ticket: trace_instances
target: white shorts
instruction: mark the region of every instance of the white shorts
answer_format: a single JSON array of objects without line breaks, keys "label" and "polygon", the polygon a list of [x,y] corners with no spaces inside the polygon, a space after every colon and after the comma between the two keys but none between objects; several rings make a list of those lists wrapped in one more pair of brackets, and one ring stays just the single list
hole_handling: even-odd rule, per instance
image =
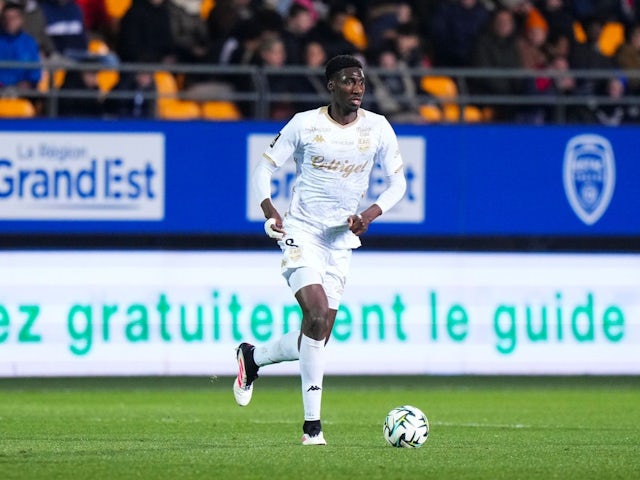
[{"label": "white shorts", "polygon": [[329,308],[337,310],[343,294],[352,254],[352,249],[339,249],[331,248],[331,244],[325,241],[319,236],[289,228],[285,237],[278,243],[283,251],[282,274],[291,288],[294,294],[301,288],[308,285],[320,283],[324,287],[328,300]]}]

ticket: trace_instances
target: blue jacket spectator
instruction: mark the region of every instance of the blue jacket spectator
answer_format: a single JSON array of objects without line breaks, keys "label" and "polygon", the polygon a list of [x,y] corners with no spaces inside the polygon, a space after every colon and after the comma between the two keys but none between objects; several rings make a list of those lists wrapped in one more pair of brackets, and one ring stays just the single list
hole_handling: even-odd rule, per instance
[{"label": "blue jacket spectator", "polygon": [[[0,60],[21,62],[36,63],[40,61],[38,47],[35,39],[23,31],[24,17],[24,10],[21,4],[7,3],[2,9],[0,16]],[[40,80],[41,73],[40,69],[18,68],[5,68],[0,70],[0,87],[14,86],[20,88],[34,88]]]},{"label": "blue jacket spectator", "polygon": [[75,59],[81,59],[87,54],[88,42],[82,11],[75,0],[42,0],[40,4],[47,23],[46,28],[46,32],[53,41],[57,52],[65,56]]}]

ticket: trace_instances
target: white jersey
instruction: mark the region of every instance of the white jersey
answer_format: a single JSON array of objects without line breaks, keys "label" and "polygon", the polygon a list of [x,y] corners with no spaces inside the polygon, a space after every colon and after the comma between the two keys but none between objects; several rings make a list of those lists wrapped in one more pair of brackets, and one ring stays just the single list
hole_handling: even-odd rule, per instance
[{"label": "white jersey", "polygon": [[332,237],[346,247],[354,248],[360,245],[359,238],[348,230],[347,220],[350,215],[357,213],[358,205],[368,189],[370,176],[373,166],[378,163],[386,176],[390,176],[402,167],[402,161],[395,132],[384,116],[362,109],[358,110],[356,120],[346,125],[341,125],[329,117],[328,106],[298,113],[286,124],[264,153],[265,157],[279,167],[292,157],[296,164],[296,178],[293,186],[291,203],[284,217],[285,231],[287,225],[322,233],[333,232]]}]

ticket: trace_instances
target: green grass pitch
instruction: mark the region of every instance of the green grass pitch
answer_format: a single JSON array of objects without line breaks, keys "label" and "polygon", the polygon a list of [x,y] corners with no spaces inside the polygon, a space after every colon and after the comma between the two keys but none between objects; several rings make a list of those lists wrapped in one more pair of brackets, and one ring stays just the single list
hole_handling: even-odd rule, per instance
[{"label": "green grass pitch", "polygon": [[[230,390],[232,378],[138,378],[0,379],[0,479],[15,479],[276,479],[523,479],[640,479],[640,377],[326,377],[323,404],[323,422],[327,447],[301,447],[301,398],[298,378],[266,376],[257,381],[252,404],[245,408],[236,407]],[[415,404],[428,415],[432,429],[426,444],[420,449],[397,449],[384,444],[381,425],[388,409],[404,404]]]}]

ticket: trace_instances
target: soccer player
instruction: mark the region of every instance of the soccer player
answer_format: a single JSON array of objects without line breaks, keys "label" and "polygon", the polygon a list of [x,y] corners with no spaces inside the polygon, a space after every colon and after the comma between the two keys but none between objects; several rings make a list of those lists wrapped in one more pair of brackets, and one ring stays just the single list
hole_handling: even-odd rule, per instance
[{"label": "soccer player", "polygon": [[[403,198],[406,188],[402,160],[396,135],[389,122],[382,116],[360,108],[366,87],[362,63],[351,55],[340,55],[329,60],[324,69],[331,100],[329,105],[295,114],[269,145],[251,176],[251,184],[266,218],[265,232],[277,241],[283,252],[282,273],[301,308],[302,314],[301,330],[289,332],[272,343],[256,347],[248,343],[241,343],[236,350],[239,371],[233,389],[236,402],[243,407],[250,403],[259,368],[279,362],[299,360],[304,414],[302,445],[326,445],[321,424],[321,403],[324,372],[325,346],[329,339],[343,292],[353,249],[361,245],[359,237],[366,232],[371,222]],[[271,201],[271,177],[291,157],[296,163],[296,176],[290,205],[283,218]],[[375,163],[381,166],[388,181],[387,189],[365,210],[357,212],[360,201],[368,190],[370,174]]]}]

